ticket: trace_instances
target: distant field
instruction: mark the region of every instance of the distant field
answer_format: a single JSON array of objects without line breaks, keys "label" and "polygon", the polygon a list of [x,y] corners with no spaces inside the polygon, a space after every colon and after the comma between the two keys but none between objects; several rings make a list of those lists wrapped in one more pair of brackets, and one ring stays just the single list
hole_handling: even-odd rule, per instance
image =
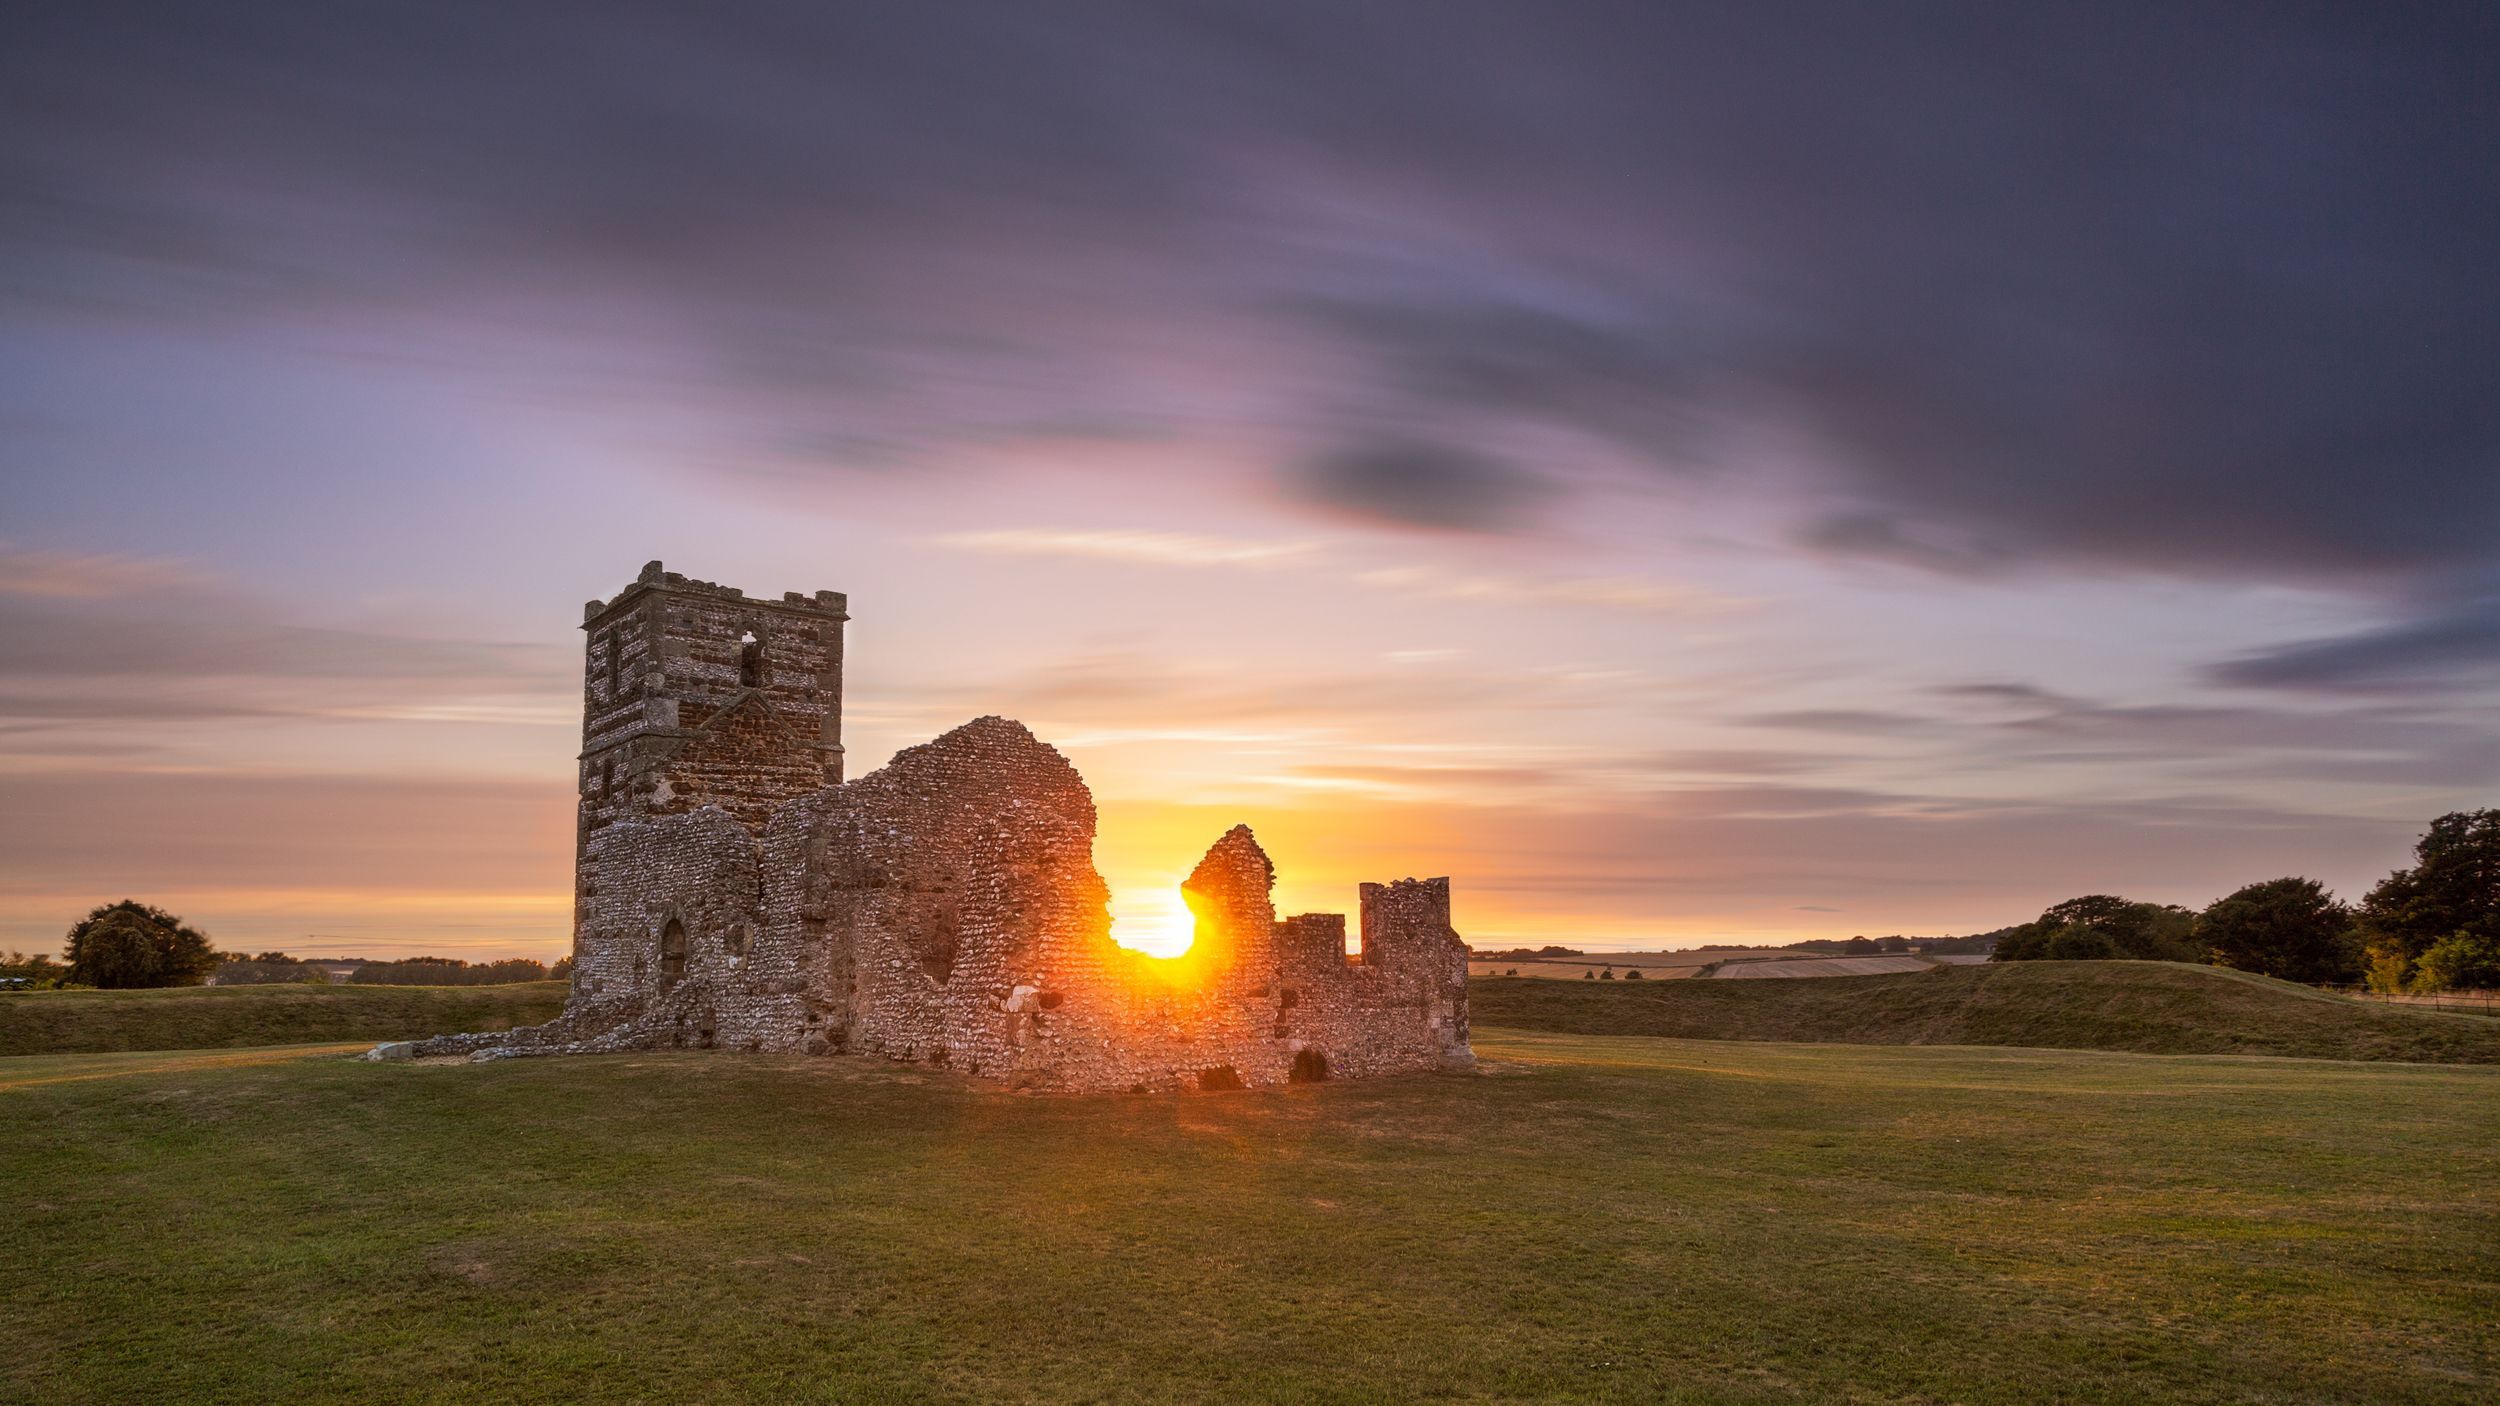
[{"label": "distant field", "polygon": [[1636,969],[1644,979],[1734,979],[1795,978],[1925,971],[1937,966],[1985,962],[1985,956],[1891,954],[1867,956],[1824,956],[1807,953],[1764,952],[1758,949],[1701,949],[1693,951],[1664,953],[1606,953],[1577,958],[1504,959],[1470,961],[1470,978],[1502,977],[1582,980],[1611,968],[1620,980]]},{"label": "distant field", "polygon": [[680,1053],[425,1067],[319,1059],[218,1069],[206,1054],[9,1060],[14,1077],[80,1076],[0,1093],[0,1294],[11,1307],[0,1399],[75,1406],[208,1402],[1289,1402],[1528,1401],[1734,1403],[2488,1403],[2500,1379],[2500,1069],[2000,1050],[1769,1045],[1482,1032],[1493,1072],[1188,1097],[1028,1098],[883,1063]]},{"label": "distant field", "polygon": [[1876,956],[1801,958],[1772,961],[1732,961],[1721,966],[1711,974],[1720,979],[1802,978],[1811,977],[1876,975],[1923,972],[1943,964],[1939,961],[1911,955],[1882,955]]},{"label": "distant field", "polygon": [[567,987],[563,982],[536,982],[502,986],[446,987],[320,986],[195,987],[145,991],[0,993],[0,1056],[244,1047],[355,1040],[378,1041],[543,1023],[560,1010]]},{"label": "distant field", "polygon": [[1470,1009],[1476,1022],[1566,1033],[1870,1044],[1957,1044],[2461,1063],[2500,1063],[2500,1020],[2351,1000],[2297,985],[2219,969],[2146,962],[2029,962],[1948,967],[1907,975],[1840,977],[1811,981],[1554,982],[1499,978],[1470,982]]}]

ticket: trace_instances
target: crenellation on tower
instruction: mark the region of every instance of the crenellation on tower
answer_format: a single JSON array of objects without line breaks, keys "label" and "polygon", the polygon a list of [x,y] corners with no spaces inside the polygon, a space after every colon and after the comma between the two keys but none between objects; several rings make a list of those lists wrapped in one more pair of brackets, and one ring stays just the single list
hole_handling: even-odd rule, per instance
[{"label": "crenellation on tower", "polygon": [[668,571],[655,560],[617,596],[585,605],[584,731],[581,758],[581,831],[584,842],[620,819],[644,819],[714,803],[756,829],[777,805],[843,779],[840,709],[846,596],[841,592],[787,593],[776,601]]}]

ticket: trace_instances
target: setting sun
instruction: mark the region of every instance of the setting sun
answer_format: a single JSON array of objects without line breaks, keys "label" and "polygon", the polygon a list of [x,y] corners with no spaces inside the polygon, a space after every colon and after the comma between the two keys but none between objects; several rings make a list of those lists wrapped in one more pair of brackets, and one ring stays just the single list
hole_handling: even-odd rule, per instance
[{"label": "setting sun", "polygon": [[1123,892],[1116,889],[1110,903],[1113,941],[1121,946],[1156,957],[1173,958],[1184,955],[1194,943],[1195,918],[1182,898],[1177,875],[1151,884],[1135,886]]}]

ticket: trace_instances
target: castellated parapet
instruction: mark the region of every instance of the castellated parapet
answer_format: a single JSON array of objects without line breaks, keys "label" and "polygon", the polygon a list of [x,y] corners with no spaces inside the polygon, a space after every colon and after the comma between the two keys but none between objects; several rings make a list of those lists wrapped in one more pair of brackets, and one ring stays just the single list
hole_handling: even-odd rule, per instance
[{"label": "castellated parapet", "polygon": [[1180,958],[1154,958],[1111,942],[1107,890],[1091,859],[1097,819],[1091,793],[1068,760],[1013,720],[986,716],[896,755],[886,767],[844,782],[840,738],[843,596],[832,591],[768,601],[664,571],[655,561],[625,593],[587,607],[585,715],[573,985],[563,1014],[544,1027],[425,1041],[419,1053],[496,1057],[674,1047],[868,1054],[944,1066],[1023,1087],[1075,1091],[1250,1087],[1441,1068],[1469,1062],[1465,947],[1451,927],[1446,878],[1361,886],[1360,955],[1348,955],[1342,915],[1275,916],[1272,865],[1246,825],[1221,836],[1182,888],[1197,921],[1194,945]]}]

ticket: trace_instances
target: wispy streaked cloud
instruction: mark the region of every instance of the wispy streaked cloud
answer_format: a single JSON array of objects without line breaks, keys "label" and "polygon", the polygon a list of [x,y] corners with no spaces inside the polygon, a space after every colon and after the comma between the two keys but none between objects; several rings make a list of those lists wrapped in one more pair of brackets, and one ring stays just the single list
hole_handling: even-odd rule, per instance
[{"label": "wispy streaked cloud", "polygon": [[1726,606],[1729,602],[1704,590],[1633,577],[1523,576],[1459,571],[1428,564],[1376,568],[1357,573],[1351,580],[1362,586],[1428,599],[1586,607],[1656,613],[1674,613]]},{"label": "wispy streaked cloud", "polygon": [[1106,529],[1089,530],[1021,528],[943,534],[933,539],[939,545],[963,551],[1012,556],[1057,557],[1166,566],[1265,566],[1309,558],[1321,549],[1316,542],[1251,540],[1177,532]]},{"label": "wispy streaked cloud", "polygon": [[58,599],[120,598],[197,588],[208,584],[208,578],[179,562],[135,555],[16,549],[0,543],[0,595]]}]

